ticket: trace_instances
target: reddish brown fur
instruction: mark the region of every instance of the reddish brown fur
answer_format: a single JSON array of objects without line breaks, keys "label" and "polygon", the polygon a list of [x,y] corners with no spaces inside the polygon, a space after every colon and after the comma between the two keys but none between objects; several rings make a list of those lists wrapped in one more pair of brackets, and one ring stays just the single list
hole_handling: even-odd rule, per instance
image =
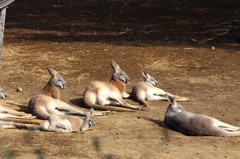
[{"label": "reddish brown fur", "polygon": [[120,92],[121,94],[123,98],[124,96],[124,95],[126,92],[126,87],[125,83],[119,80],[112,80],[109,82],[105,82],[108,83],[110,85],[112,85],[117,88]]},{"label": "reddish brown fur", "polygon": [[[113,80],[113,78],[110,82],[106,82],[94,81],[90,82],[90,83],[87,87],[84,93],[84,103],[88,106],[95,109],[106,110],[126,112],[129,111],[131,112],[136,110],[129,109],[129,107],[126,107],[127,104],[125,103],[121,103],[122,106],[125,105],[126,108],[110,106],[96,104],[97,99],[98,101],[96,94],[98,94],[99,90],[102,89],[107,89],[108,93],[115,92],[115,93],[118,92],[121,97],[119,98],[126,98],[130,95],[126,93],[126,87],[125,83],[119,80]],[[132,105],[132,109],[134,107],[135,109],[139,107],[133,106]]]},{"label": "reddish brown fur", "polygon": [[46,86],[45,86],[40,94],[42,94],[52,97],[56,99],[60,99],[60,93],[59,89],[55,86],[51,85],[49,81]]},{"label": "reddish brown fur", "polygon": [[[113,69],[112,79],[108,82],[94,81],[90,82],[89,86],[85,89],[84,96],[84,102],[86,105],[95,109],[107,110],[118,111],[127,111],[140,110],[143,108],[140,106],[135,106],[130,104],[123,100],[123,98],[127,98],[130,96],[126,91],[126,87],[125,83],[129,83],[130,79],[127,75],[119,66],[115,61],[111,61],[111,65]],[[125,107],[121,108],[117,106]]]}]

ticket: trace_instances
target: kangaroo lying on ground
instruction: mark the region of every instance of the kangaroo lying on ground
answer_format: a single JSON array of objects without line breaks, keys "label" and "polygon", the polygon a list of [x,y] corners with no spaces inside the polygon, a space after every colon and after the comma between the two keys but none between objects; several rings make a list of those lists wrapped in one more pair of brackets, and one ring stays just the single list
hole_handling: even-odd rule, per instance
[{"label": "kangaroo lying on ground", "polygon": [[[0,128],[7,129],[11,129],[15,128],[22,129],[41,130],[45,131],[62,132],[70,132],[85,131],[89,129],[93,129],[94,125],[95,127],[96,121],[94,115],[94,111],[92,108],[89,113],[86,113],[86,117],[85,118],[81,118],[77,116],[68,115],[60,114],[56,115],[56,114],[51,115],[49,119],[43,122],[42,124],[37,122],[30,122],[32,121],[26,122],[18,121],[22,124],[17,124],[16,122],[2,121],[0,119]],[[41,125],[39,126],[25,125],[28,124]]]},{"label": "kangaroo lying on ground", "polygon": [[[23,112],[21,112],[14,110],[1,106],[0,107],[0,115],[1,113],[0,117],[1,119],[1,116],[4,116],[4,118],[8,117],[8,116],[12,118],[12,117],[19,118],[21,117],[19,116],[25,117],[29,117],[32,115],[28,114],[27,114]],[[0,98],[6,99],[7,97],[7,96],[4,89],[0,87]]]},{"label": "kangaroo lying on ground", "polygon": [[[21,112],[7,108],[6,107],[0,106],[0,128],[16,128],[16,126],[14,122],[13,121],[21,123],[32,124],[38,124],[40,123],[36,122],[29,120],[34,118],[33,117],[31,114],[27,114],[23,112]],[[0,88],[0,98],[6,99],[7,97],[7,96],[3,88]],[[18,124],[18,127],[20,127],[22,126]]]},{"label": "kangaroo lying on ground", "polygon": [[42,123],[33,123],[41,126],[35,126],[23,124],[18,124],[14,122],[12,122],[0,121],[0,128],[10,129],[14,128],[23,129],[38,130],[56,132],[72,132],[85,131],[91,129],[95,126],[96,122],[94,115],[94,111],[92,108],[89,113],[86,113],[86,117],[85,118],[81,118],[77,116],[76,116],[61,114],[56,115],[56,114],[51,115],[50,118]]},{"label": "kangaroo lying on ground", "polygon": [[142,72],[142,74],[144,78],[144,82],[141,82],[134,86],[132,90],[132,94],[133,98],[137,100],[137,101],[145,106],[148,106],[147,101],[154,100],[167,100],[167,97],[164,95],[166,94],[174,98],[178,101],[187,101],[190,99],[183,97],[182,97],[168,93],[161,89],[157,87],[158,82],[157,81],[154,77],[149,74],[145,72]]},{"label": "kangaroo lying on ground", "polygon": [[85,131],[94,127],[96,122],[94,115],[94,109],[91,108],[89,113],[86,113],[86,118],[83,118],[85,119],[76,116],[66,115],[55,115],[55,114],[50,117],[49,120],[44,122],[42,128],[42,130],[49,131],[66,132],[81,131]]},{"label": "kangaroo lying on ground", "polygon": [[[141,110],[143,106],[136,106],[129,104],[125,101],[124,102],[123,98],[127,98],[130,96],[129,95],[126,91],[126,84],[124,83],[128,83],[131,80],[128,76],[120,67],[115,61],[111,61],[111,65],[113,69],[113,73],[110,82],[92,81],[86,88],[83,97],[85,105],[95,109],[105,110],[118,111],[132,111]],[[122,106],[120,107],[113,107],[115,106]]]},{"label": "kangaroo lying on ground", "polygon": [[[51,78],[43,89],[41,93],[37,95],[32,97],[29,102],[28,107],[29,111],[38,118],[47,120],[48,119],[49,119],[51,115],[55,114],[56,115],[62,115],[67,114],[67,112],[63,112],[58,110],[66,110],[70,112],[71,113],[77,113],[81,115],[85,115],[85,112],[66,103],[60,100],[60,92],[58,87],[62,88],[66,88],[66,83],[64,79],[59,75],[57,71],[56,72],[53,68],[49,68],[48,70],[51,76]],[[95,115],[106,115],[106,112],[96,112]]]},{"label": "kangaroo lying on ground", "polygon": [[[94,113],[95,113],[93,109],[91,109],[89,113],[84,113],[86,116],[85,120],[79,117],[61,114],[56,115],[56,114],[51,115],[49,119],[43,123],[40,127],[25,125],[26,124],[30,124],[41,125],[41,123],[36,121],[28,120],[23,120],[26,119],[30,119],[31,114],[27,114],[23,112],[19,112],[14,110],[8,109],[4,107],[0,106],[0,124],[0,128],[9,129],[15,128],[32,129],[37,129],[47,131],[56,131],[65,132],[80,131],[78,130],[84,131],[90,129],[92,129],[95,125],[95,121]],[[5,89],[0,88],[0,98],[6,99],[6,94],[4,90]],[[18,124],[15,122],[18,122],[22,124]],[[6,121],[1,121],[2,120],[8,120]]]},{"label": "kangaroo lying on ground", "polygon": [[214,118],[209,116],[199,114],[195,114],[185,111],[185,109],[175,100],[170,96],[166,95],[170,103],[165,114],[164,123],[169,127],[186,135],[199,136],[240,136],[240,127],[238,127],[225,123]]}]

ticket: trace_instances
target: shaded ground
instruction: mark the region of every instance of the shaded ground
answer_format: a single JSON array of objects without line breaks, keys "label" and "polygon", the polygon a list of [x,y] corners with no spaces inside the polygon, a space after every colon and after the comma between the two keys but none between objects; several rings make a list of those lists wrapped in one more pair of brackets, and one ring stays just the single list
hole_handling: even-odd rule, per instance
[{"label": "shaded ground", "polygon": [[[236,1],[198,1],[193,4],[191,0],[182,2],[175,0],[166,1],[162,0],[143,1],[139,0],[127,1],[116,0],[112,1],[97,1],[93,0],[85,1],[74,0],[70,1],[44,1],[16,0],[7,10],[7,17],[4,44],[3,60],[1,66],[1,74],[0,85],[5,88],[9,95],[9,100],[20,103],[25,107],[30,97],[40,91],[49,79],[47,67],[54,66],[65,79],[69,85],[68,89],[62,91],[62,100],[77,106],[82,107],[81,99],[84,88],[89,80],[109,80],[111,73],[109,62],[113,59],[117,61],[131,78],[131,84],[127,86],[129,93],[133,85],[142,80],[140,70],[145,70],[153,74],[158,81],[161,88],[175,94],[191,98],[192,102],[182,103],[188,111],[210,115],[234,125],[240,125],[239,109],[240,104],[239,100],[240,58],[240,16],[240,3]],[[68,134],[58,133],[34,132],[23,130],[1,130],[0,136],[1,146],[0,153],[2,158],[14,154],[19,158],[32,158],[38,154],[42,154],[47,158],[125,158],[224,158],[240,158],[239,138],[193,137],[186,136],[163,127],[162,122],[168,102],[150,102],[151,110],[146,112],[126,113],[118,113],[110,116],[97,118],[97,124],[94,130],[83,133],[72,133]],[[16,92],[17,87],[23,88],[24,92]]]}]

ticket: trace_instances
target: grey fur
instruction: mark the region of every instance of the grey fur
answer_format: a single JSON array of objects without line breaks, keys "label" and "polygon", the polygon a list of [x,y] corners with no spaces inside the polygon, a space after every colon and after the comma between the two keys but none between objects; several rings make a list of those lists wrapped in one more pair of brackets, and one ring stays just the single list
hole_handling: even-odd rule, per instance
[{"label": "grey fur", "polygon": [[115,80],[119,80],[125,83],[129,83],[130,82],[130,78],[129,77],[126,73],[126,72],[122,70],[118,64],[113,60],[112,59],[111,65],[113,69],[112,79]]},{"label": "grey fur", "polygon": [[197,136],[239,136],[240,134],[240,128],[223,122],[219,120],[209,116],[199,114],[195,114],[190,112],[185,111],[185,109],[175,100],[170,96],[166,95],[170,103],[165,114],[164,123],[169,127],[186,135]]},{"label": "grey fur", "polygon": [[48,70],[50,74],[52,77],[49,82],[50,83],[54,86],[60,87],[61,88],[65,88],[66,87],[66,83],[62,76],[60,75],[59,74],[57,71],[52,68],[48,68]]}]

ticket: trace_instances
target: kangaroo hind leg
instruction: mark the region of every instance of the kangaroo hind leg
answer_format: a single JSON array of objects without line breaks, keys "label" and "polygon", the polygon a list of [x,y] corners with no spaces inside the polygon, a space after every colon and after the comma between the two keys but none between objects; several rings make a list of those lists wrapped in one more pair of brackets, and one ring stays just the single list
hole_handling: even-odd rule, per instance
[{"label": "kangaroo hind leg", "polygon": [[237,127],[229,124],[216,119],[215,118],[214,122],[216,126],[224,130],[229,131],[239,131],[240,129],[240,127]]},{"label": "kangaroo hind leg", "polygon": [[13,118],[24,118],[22,117],[10,114],[2,113],[0,113],[0,119]]},{"label": "kangaroo hind leg", "polygon": [[12,122],[0,121],[0,128],[7,129],[11,128],[15,128],[14,123]]},{"label": "kangaroo hind leg", "polygon": [[27,115],[25,116],[29,115],[23,112],[21,112],[14,110],[10,109],[0,106],[0,112],[5,113],[6,113],[19,116],[24,116]]}]

